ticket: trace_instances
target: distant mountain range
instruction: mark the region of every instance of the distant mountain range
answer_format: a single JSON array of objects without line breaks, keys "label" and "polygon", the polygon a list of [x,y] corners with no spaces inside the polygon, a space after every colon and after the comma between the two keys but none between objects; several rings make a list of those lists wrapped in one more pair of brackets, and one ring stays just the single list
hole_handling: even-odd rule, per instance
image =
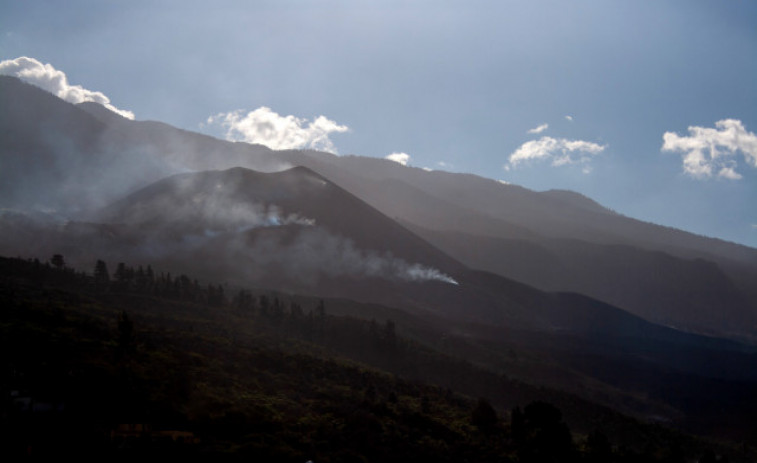
[{"label": "distant mountain range", "polygon": [[[624,217],[577,193],[562,191],[537,192],[471,175],[416,169],[385,160],[308,151],[273,151],[259,145],[227,142],[153,122],[127,120],[95,103],[72,104],[9,76],[0,79],[0,156],[0,206],[4,207],[3,227],[15,234],[0,244],[5,254],[48,252],[54,248],[66,248],[71,260],[140,255],[182,269],[193,262],[192,273],[220,276],[229,281],[349,297],[435,310],[488,321],[518,320],[531,327],[547,328],[557,323],[540,290],[582,293],[652,322],[702,334],[754,341],[757,330],[757,250]],[[402,284],[427,282],[429,297],[407,296]],[[20,233],[18,227],[34,227],[36,234]],[[462,306],[465,299],[476,302],[477,310]],[[477,288],[485,279],[487,291]]]}]

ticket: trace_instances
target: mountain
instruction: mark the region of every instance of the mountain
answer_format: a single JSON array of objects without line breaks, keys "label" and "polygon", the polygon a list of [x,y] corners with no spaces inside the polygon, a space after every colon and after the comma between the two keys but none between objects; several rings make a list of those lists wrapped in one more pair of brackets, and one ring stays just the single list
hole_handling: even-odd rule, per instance
[{"label": "mountain", "polygon": [[[561,191],[536,192],[471,175],[420,170],[384,160],[307,151],[273,151],[263,146],[222,141],[152,121],[130,121],[93,104],[70,105],[17,79],[0,78],[0,162],[9,169],[0,169],[0,255],[46,258],[58,253],[77,269],[92,268],[95,262],[152,266],[168,286],[200,288],[187,274],[209,283],[207,293],[244,296],[244,291],[324,299],[350,317],[401,321],[406,334],[417,342],[498,375],[508,375],[530,384],[556,388],[646,420],[661,420],[698,432],[714,434],[730,416],[739,420],[733,435],[750,435],[756,378],[754,347],[733,340],[755,340],[756,250],[626,218],[577,193]],[[104,295],[116,304],[122,294]],[[150,305],[149,293],[138,304]]]},{"label": "mountain", "polygon": [[[159,122],[133,121],[123,118],[95,103],[70,104],[45,91],[10,76],[0,76],[0,145],[3,167],[0,171],[0,207],[13,209],[57,211],[70,217],[80,217],[132,191],[172,174],[194,170],[229,168],[246,164],[250,145],[224,142],[210,137],[177,129]],[[260,170],[281,170],[282,161],[260,157]],[[269,154],[269,149],[259,146],[253,150]]]},{"label": "mountain", "polygon": [[[654,326],[610,306],[579,296],[551,295],[492,274],[470,270],[345,190],[307,168],[299,167],[276,173],[262,173],[243,168],[175,175],[147,186],[98,211],[94,228],[100,236],[107,225],[110,234],[105,242],[89,246],[87,259],[94,259],[93,252],[111,253],[112,258],[147,260],[160,267],[223,280],[239,286],[247,284],[287,291],[373,302],[436,315],[445,318],[548,331],[561,330],[579,333],[623,333],[629,336],[641,335]],[[55,241],[72,241],[73,228]],[[77,239],[86,241],[90,231]],[[75,251],[69,258],[77,259]]]},{"label": "mountain", "polygon": [[6,110],[0,115],[1,147],[7,168],[0,171],[2,207],[21,211],[39,210],[88,221],[90,212],[166,176],[183,172],[245,167],[268,173],[296,166],[305,166],[345,189],[469,268],[487,271],[543,290],[579,292],[612,304],[654,322],[709,335],[754,340],[757,327],[757,250],[636,220],[615,213],[576,193],[561,191],[536,192],[476,176],[411,168],[387,160],[305,151],[272,151],[260,145],[226,142],[156,122],[127,120],[89,102],[75,107],[12,77],[1,77],[0,102]]},{"label": "mountain", "polygon": [[226,142],[174,128],[158,122],[126,120],[90,102],[75,107],[12,77],[1,77],[0,101],[6,109],[0,117],[1,145],[8,168],[0,172],[3,208],[52,211],[71,217],[87,218],[87,213],[169,174],[241,166],[270,173],[300,164],[328,178],[469,267],[492,272],[544,290],[580,292],[611,303],[651,321],[711,335],[750,339],[757,333],[757,288],[751,283],[757,279],[757,250],[631,219],[618,214],[576,193],[561,191],[536,192],[471,175],[424,171],[384,160],[351,156],[340,157],[312,151],[273,151],[258,145]]},{"label": "mountain", "polygon": [[757,251],[752,248],[639,221],[617,214],[578,194],[554,191],[540,193],[472,175],[425,171],[384,160],[356,157],[338,157],[308,152],[308,162],[302,163],[333,179],[389,216],[395,218],[433,244],[470,267],[486,270],[548,291],[576,291],[607,301],[652,321],[706,334],[753,339],[757,327]]},{"label": "mountain", "polygon": [[[306,168],[299,167],[280,172],[267,174],[242,168],[177,175],[161,180],[114,203],[97,213],[99,222],[122,223],[150,237],[151,243],[166,238],[191,242],[194,249],[214,248],[203,252],[210,255],[222,248],[235,248],[240,255],[229,259],[237,270],[226,272],[230,279],[248,278],[254,274],[264,275],[269,281],[306,280],[315,285],[318,276],[345,277],[374,277],[402,281],[439,281],[451,284],[455,280],[435,269],[444,268],[446,272],[459,273],[464,267],[328,180]],[[278,268],[281,274],[275,279],[272,267]],[[235,265],[245,255],[249,260]]]}]

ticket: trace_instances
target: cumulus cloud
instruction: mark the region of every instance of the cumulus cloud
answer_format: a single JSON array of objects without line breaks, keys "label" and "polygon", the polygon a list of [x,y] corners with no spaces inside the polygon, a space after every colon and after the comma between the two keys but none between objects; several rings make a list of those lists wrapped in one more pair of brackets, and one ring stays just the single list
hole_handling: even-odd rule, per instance
[{"label": "cumulus cloud", "polygon": [[753,167],[757,167],[757,136],[752,132],[748,132],[740,120],[732,119],[726,119],[715,122],[715,128],[692,126],[688,128],[689,136],[680,136],[673,132],[664,132],[661,151],[678,152],[682,153],[684,173],[696,178],[709,178],[713,176],[734,180],[743,178],[736,170],[739,152],[743,155],[745,162]]},{"label": "cumulus cloud", "polygon": [[548,129],[549,125],[545,123],[527,131],[527,133],[532,134],[538,134]]},{"label": "cumulus cloud", "polygon": [[337,150],[329,137],[333,133],[343,133],[349,130],[348,126],[338,124],[322,115],[311,121],[291,115],[283,116],[264,106],[246,113],[242,110],[218,114],[208,118],[207,123],[219,125],[226,130],[225,136],[227,140],[261,144],[273,149],[294,149],[307,148],[330,152],[336,154]]},{"label": "cumulus cloud", "polygon": [[406,153],[402,152],[396,152],[386,156],[385,159],[387,159],[398,163],[404,166],[406,166],[409,160],[410,160],[410,156]]},{"label": "cumulus cloud", "polygon": [[100,92],[88,90],[79,85],[70,85],[64,72],[56,69],[50,64],[44,64],[33,58],[23,56],[10,60],[0,61],[0,74],[13,76],[50,92],[62,99],[71,103],[95,102],[124,117],[133,120],[134,116],[133,112],[117,108],[111,104],[109,98]]},{"label": "cumulus cloud", "polygon": [[591,142],[580,140],[571,140],[563,138],[555,138],[544,136],[539,139],[526,142],[510,155],[509,160],[510,165],[515,166],[520,163],[535,160],[551,160],[552,166],[558,166],[570,164],[587,163],[591,157],[600,153],[606,148],[606,145],[601,145]]}]

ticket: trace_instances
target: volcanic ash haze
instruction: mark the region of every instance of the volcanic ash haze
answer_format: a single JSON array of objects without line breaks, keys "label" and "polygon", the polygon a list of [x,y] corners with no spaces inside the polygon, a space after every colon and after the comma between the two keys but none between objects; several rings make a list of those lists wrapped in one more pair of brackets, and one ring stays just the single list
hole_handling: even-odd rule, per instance
[{"label": "volcanic ash haze", "polygon": [[[177,175],[155,183],[103,209],[98,215],[101,222],[119,222],[151,238],[145,240],[153,256],[176,259],[178,254],[177,241],[183,243],[183,251],[202,256],[204,261],[222,261],[233,264],[246,279],[253,282],[275,273],[313,285],[321,275],[330,278],[379,278],[387,280],[411,282],[434,281],[457,285],[456,280],[435,266],[452,261],[364,203],[319,175],[303,167],[277,173],[265,174],[242,168]],[[165,243],[165,251],[160,254],[155,242]],[[228,278],[240,278],[229,273]]]}]

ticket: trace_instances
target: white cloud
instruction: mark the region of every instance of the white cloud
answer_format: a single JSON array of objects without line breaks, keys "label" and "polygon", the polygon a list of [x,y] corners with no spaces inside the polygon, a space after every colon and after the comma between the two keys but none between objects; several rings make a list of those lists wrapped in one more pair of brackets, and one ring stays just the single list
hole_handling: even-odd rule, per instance
[{"label": "white cloud", "polygon": [[527,131],[527,133],[532,134],[538,134],[546,130],[550,126],[546,123],[545,123]]},{"label": "white cloud", "polygon": [[[600,153],[606,148],[606,145],[601,145],[591,142],[580,140],[573,140],[544,136],[539,139],[526,142],[510,155],[509,160],[510,165],[515,166],[520,163],[535,160],[551,160],[552,166],[560,166],[569,164],[586,163],[591,159],[591,157]],[[509,166],[505,165],[505,170],[509,170]]]},{"label": "white cloud", "polygon": [[715,122],[715,128],[691,126],[688,128],[689,136],[680,136],[673,132],[664,132],[662,151],[679,152],[683,153],[683,166],[684,172],[696,178],[709,178],[714,175],[727,179],[736,180],[743,177],[736,171],[738,157],[736,155],[740,152],[749,166],[757,167],[757,136],[752,132],[747,132],[741,121],[734,119],[726,119]]},{"label": "white cloud", "polygon": [[332,133],[343,133],[349,130],[348,126],[340,125],[322,115],[311,121],[291,115],[282,116],[267,107],[263,106],[245,114],[243,110],[239,110],[226,113],[220,113],[207,119],[207,124],[218,124],[226,129],[225,136],[227,140],[261,144],[277,150],[307,148],[330,152],[337,154],[337,150],[329,137]]},{"label": "white cloud", "polygon": [[565,115],[564,118],[569,121],[573,121],[573,117],[570,115]]},{"label": "white cloud", "polygon": [[385,159],[387,159],[398,163],[404,166],[406,166],[409,160],[410,160],[410,156],[406,153],[402,152],[396,152],[386,156]]},{"label": "white cloud", "polygon": [[124,117],[133,120],[134,116],[133,112],[117,108],[111,104],[109,98],[100,92],[88,90],[78,85],[70,85],[64,72],[56,69],[50,64],[44,64],[35,59],[24,56],[9,60],[0,61],[0,74],[13,76],[50,92],[62,99],[71,103],[95,102]]},{"label": "white cloud", "polygon": [[742,175],[735,171],[735,166],[727,166],[729,167],[724,167],[719,170],[718,176],[731,180],[738,180],[742,178]]}]

